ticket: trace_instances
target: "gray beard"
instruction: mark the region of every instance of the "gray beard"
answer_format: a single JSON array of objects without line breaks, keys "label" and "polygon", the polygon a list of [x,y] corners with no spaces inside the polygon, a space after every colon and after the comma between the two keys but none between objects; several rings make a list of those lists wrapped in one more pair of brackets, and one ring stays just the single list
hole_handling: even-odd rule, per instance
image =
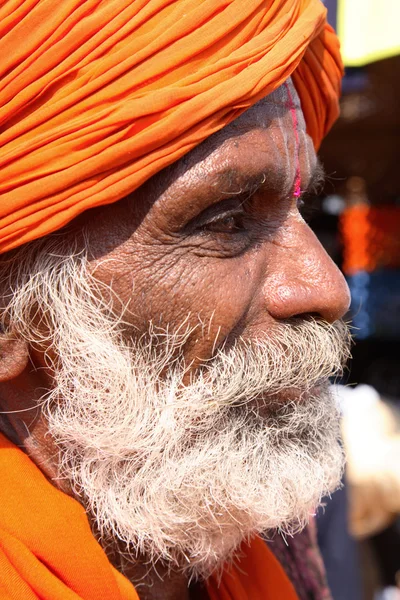
[{"label": "gray beard", "polygon": [[[114,393],[99,395],[99,372],[96,377],[97,386],[91,390],[86,379],[84,395],[81,386],[69,387],[70,397],[66,398],[65,372],[60,375],[57,399],[47,403],[50,432],[59,444],[62,457],[60,471],[63,477],[67,477],[93,517],[102,538],[116,538],[125,544],[126,554],[143,555],[151,562],[161,561],[188,572],[190,577],[206,577],[231,556],[245,538],[275,528],[291,534],[303,528],[325,494],[333,491],[339,484],[343,466],[338,410],[326,384],[313,387],[302,389],[296,400],[285,401],[285,388],[259,400],[254,389],[256,376],[247,372],[248,382],[243,381],[244,373],[234,383],[229,369],[217,359],[211,375],[198,378],[183,388],[178,366],[161,383],[159,373],[165,369],[152,357],[138,357],[142,351],[135,349],[135,380],[130,372],[123,387],[118,377],[114,385],[108,370],[108,389]],[[236,348],[229,353],[229,364],[249,364],[262,358],[253,356],[254,348],[238,361],[231,355],[244,352]]]},{"label": "gray beard", "polygon": [[[339,372],[348,354],[348,334],[342,322],[331,325],[323,321],[299,319],[277,324],[266,338],[246,343],[242,340],[227,351],[222,351],[195,373],[190,384],[184,383],[185,365],[178,358],[192,332],[184,326],[173,334],[163,333],[164,342],[155,353],[156,336],[150,331],[150,343],[136,343],[123,337],[120,324],[101,295],[92,292],[100,287],[87,272],[84,262],[72,257],[62,261],[56,278],[52,269],[38,271],[38,276],[14,292],[8,313],[16,334],[36,345],[52,340],[52,359],[48,358],[54,374],[54,387],[42,400],[42,409],[47,417],[50,432],[60,448],[60,477],[68,478],[77,496],[94,520],[101,537],[117,539],[134,558],[139,554],[149,561],[162,561],[193,576],[203,578],[229,558],[245,538],[275,528],[294,533],[305,525],[323,496],[337,487],[343,467],[338,411],[326,385],[327,378]],[[36,306],[46,305],[46,329],[30,318]]]}]

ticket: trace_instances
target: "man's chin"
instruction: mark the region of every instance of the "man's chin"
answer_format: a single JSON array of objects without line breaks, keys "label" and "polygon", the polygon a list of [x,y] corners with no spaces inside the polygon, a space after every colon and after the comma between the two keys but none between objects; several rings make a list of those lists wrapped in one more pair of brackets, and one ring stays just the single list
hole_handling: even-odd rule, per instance
[{"label": "man's chin", "polygon": [[[332,399],[324,393],[316,397],[315,391],[299,403],[295,402],[297,396],[291,392],[285,399],[287,410],[265,418],[251,412],[243,414],[244,406],[236,407],[224,427],[209,432],[206,437],[197,437],[194,444],[176,449],[168,461],[154,455],[150,464],[136,471],[127,467],[126,455],[116,464],[114,455],[108,462],[80,464],[80,472],[85,472],[92,491],[86,489],[91,506],[103,509],[96,516],[101,532],[108,531],[123,540],[133,555],[141,554],[153,561],[170,562],[172,567],[185,570],[195,577],[205,577],[233,554],[243,540],[259,533],[278,529],[292,534],[301,530],[315,510],[323,495],[333,491],[339,483],[343,464],[343,456],[338,439],[339,429],[338,415]],[[101,474],[101,480],[97,477],[96,468]]]}]

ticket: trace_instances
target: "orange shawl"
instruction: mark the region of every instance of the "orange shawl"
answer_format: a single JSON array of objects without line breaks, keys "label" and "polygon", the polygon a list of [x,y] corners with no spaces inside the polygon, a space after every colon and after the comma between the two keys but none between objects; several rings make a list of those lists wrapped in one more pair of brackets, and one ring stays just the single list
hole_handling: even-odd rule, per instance
[{"label": "orange shawl", "polygon": [[337,38],[325,21],[326,10],[319,0],[5,0],[0,6],[0,252],[4,252],[60,228],[88,208],[114,202],[129,194],[155,173],[176,160],[279,86],[292,74],[300,97],[309,132],[317,147],[338,114],[338,99],[342,69]]},{"label": "orange shawl", "polygon": [[[93,536],[84,510],[78,502],[56,489],[24,453],[0,434],[0,600],[138,600],[139,596],[131,584],[111,566],[104,552]],[[220,586],[213,578],[208,581],[208,591],[211,600],[297,600],[296,595],[282,568],[263,541],[256,537],[250,546],[243,546],[243,555],[237,567],[227,570],[223,575]]]}]

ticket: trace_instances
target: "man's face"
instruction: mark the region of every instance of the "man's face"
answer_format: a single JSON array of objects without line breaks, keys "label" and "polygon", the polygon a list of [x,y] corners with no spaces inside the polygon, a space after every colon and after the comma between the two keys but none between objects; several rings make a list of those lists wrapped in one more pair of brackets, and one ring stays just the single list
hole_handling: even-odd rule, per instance
[{"label": "man's face", "polygon": [[[349,296],[343,279],[303,220],[299,211],[299,193],[308,187],[317,167],[315,155],[307,135],[295,91],[289,82],[125,200],[86,214],[77,223],[85,231],[86,252],[62,261],[55,271],[46,255],[38,269],[38,287],[34,303],[47,307],[43,314],[52,342],[46,358],[53,370],[43,407],[50,432],[61,447],[61,470],[86,503],[101,532],[123,539],[129,548],[150,558],[170,561],[197,574],[206,574],[230,555],[246,536],[277,527],[293,530],[303,525],[322,495],[337,485],[342,465],[337,412],[326,388],[326,379],[339,369],[346,352],[342,327],[333,324],[347,311]],[[13,296],[15,315],[29,314],[30,285]],[[41,326],[23,335],[43,343]]]},{"label": "man's face", "polygon": [[206,325],[200,335],[197,329],[186,350],[188,360],[209,359],[220,345],[234,342],[239,336],[250,341],[271,332],[279,321],[295,316],[312,314],[333,322],[347,311],[350,295],[343,278],[301,216],[299,190],[304,194],[319,173],[312,142],[305,132],[305,125],[295,90],[289,83],[255,106],[226,128],[209,139],[177,164],[164,171],[126,200],[87,215],[85,221],[89,243],[93,255],[92,268],[96,278],[111,285],[122,304],[132,311],[124,317],[135,326],[136,335],[145,333],[150,321],[156,326],[177,328],[189,318],[188,325]]}]

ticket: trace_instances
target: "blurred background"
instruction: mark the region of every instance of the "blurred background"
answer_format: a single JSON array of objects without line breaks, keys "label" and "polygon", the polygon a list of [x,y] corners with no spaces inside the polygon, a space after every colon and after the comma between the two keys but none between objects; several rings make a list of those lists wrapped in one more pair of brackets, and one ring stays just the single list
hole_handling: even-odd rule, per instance
[{"label": "blurred background", "polygon": [[318,537],[334,600],[400,600],[400,273],[400,0],[325,0],[329,20],[339,35],[346,69],[341,104],[341,117],[323,144],[320,154],[327,176],[325,188],[315,202],[315,210],[310,218],[310,224],[330,254],[344,272],[352,294],[350,314],[355,342],[352,361],[344,378],[335,388],[343,413],[343,430],[348,463],[344,489],[335,494],[318,516]]}]

